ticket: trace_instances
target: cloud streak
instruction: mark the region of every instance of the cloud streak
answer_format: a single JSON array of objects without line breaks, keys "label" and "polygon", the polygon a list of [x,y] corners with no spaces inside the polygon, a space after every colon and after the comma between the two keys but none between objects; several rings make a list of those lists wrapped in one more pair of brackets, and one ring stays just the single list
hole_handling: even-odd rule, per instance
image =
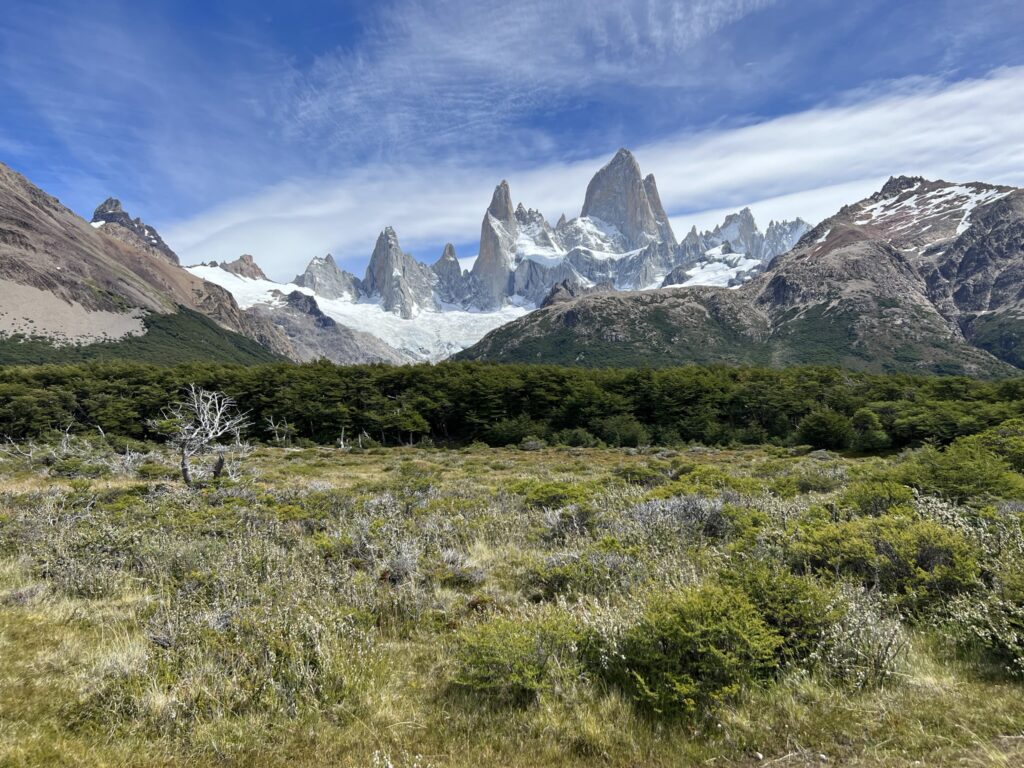
[{"label": "cloud streak", "polygon": [[[914,174],[951,179],[1024,184],[1024,137],[1019,128],[1019,105],[1024,102],[1024,67],[999,69],[987,77],[951,84],[929,79],[899,81],[877,89],[871,99],[863,92],[802,112],[739,127],[678,134],[633,148],[645,172],[655,172],[661,195],[677,230],[714,225],[727,212],[749,204],[760,219],[801,216],[814,221],[873,191],[889,174]],[[569,162],[554,162],[518,170],[503,166],[499,158],[489,163],[366,163],[335,179],[307,177],[282,183],[165,228],[165,236],[187,261],[233,258],[243,251],[253,253],[278,278],[291,277],[313,256],[332,250],[354,271],[363,268],[379,229],[393,224],[405,247],[424,260],[436,259],[446,239],[474,248],[483,211],[496,182],[507,177],[515,199],[544,212],[551,219],[578,214],[587,182],[615,149],[611,146],[604,153]]]}]

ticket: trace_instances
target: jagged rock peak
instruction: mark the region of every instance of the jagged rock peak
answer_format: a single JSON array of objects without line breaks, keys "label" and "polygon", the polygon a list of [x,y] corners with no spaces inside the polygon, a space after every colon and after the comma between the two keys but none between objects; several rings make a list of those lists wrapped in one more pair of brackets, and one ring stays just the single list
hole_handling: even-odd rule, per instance
[{"label": "jagged rock peak", "polygon": [[435,289],[439,299],[443,302],[449,304],[459,304],[465,299],[468,288],[454,246],[447,242],[441,255],[431,268],[437,278]]},{"label": "jagged rock peak", "polygon": [[643,181],[648,200],[660,229],[663,241],[667,241],[674,244],[676,242],[674,234],[666,212],[661,201],[653,173],[647,175]]},{"label": "jagged rock peak", "polygon": [[502,180],[499,185],[496,186],[487,212],[500,222],[508,224],[515,220],[515,212],[512,203],[509,186],[506,180]]},{"label": "jagged rock peak", "polygon": [[447,261],[453,261],[457,262],[457,258],[455,248],[451,242],[445,244],[441,255],[436,263],[437,264]]},{"label": "jagged rock peak", "polygon": [[[138,218],[132,219],[128,213],[124,211],[121,201],[117,198],[109,197],[99,206],[95,209],[91,223],[96,228],[111,224],[120,226],[124,230],[115,236],[158,251],[175,264],[180,264],[178,257],[174,252],[162,239],[156,229],[144,223]],[[108,227],[106,231],[110,234],[115,234]]]},{"label": "jagged rock peak", "polygon": [[93,217],[93,221],[100,220],[103,215],[108,214],[123,213],[123,208],[120,200],[109,196],[101,205],[96,208]]},{"label": "jagged rock peak", "polygon": [[339,268],[331,253],[322,256],[314,257],[309,263],[304,273],[296,276],[293,282],[297,285],[311,289],[318,295],[330,299],[337,299],[346,298],[353,301],[359,297],[361,290],[361,283],[355,275]]},{"label": "jagged rock peak", "polygon": [[566,216],[564,212],[560,216],[556,225],[556,230],[564,228],[566,226],[567,222]]},{"label": "jagged rock peak", "polygon": [[609,163],[599,170],[588,185],[581,216],[599,219],[618,228],[632,248],[642,247],[650,242],[665,240],[661,225],[652,206],[638,163],[632,153],[625,149],[620,149]]},{"label": "jagged rock peak", "polygon": [[880,192],[882,197],[889,197],[897,195],[926,181],[922,176],[891,176],[883,186]]},{"label": "jagged rock peak", "polygon": [[249,254],[244,254],[233,261],[220,263],[220,267],[226,271],[239,276],[251,279],[268,280],[267,276],[255,262],[253,256]]},{"label": "jagged rock peak", "polygon": [[383,307],[388,311],[397,311],[406,319],[415,316],[420,309],[437,307],[432,293],[438,277],[429,267],[414,260],[412,256],[403,252],[394,229],[388,225],[379,235],[362,284],[365,293],[370,296],[379,296]]}]

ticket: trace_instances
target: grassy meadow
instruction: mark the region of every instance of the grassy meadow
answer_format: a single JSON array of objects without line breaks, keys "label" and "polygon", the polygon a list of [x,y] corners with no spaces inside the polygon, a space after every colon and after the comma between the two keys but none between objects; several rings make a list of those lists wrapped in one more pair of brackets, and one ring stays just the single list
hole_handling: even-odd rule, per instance
[{"label": "grassy meadow", "polygon": [[518,447],[398,448],[260,447],[233,463],[228,478],[184,487],[171,451],[154,443],[116,452],[102,440],[85,438],[7,448],[0,465],[0,766],[460,766],[1012,766],[1024,763],[1024,490],[1018,429],[963,438],[950,445],[870,457],[797,447],[556,448],[528,440]]}]

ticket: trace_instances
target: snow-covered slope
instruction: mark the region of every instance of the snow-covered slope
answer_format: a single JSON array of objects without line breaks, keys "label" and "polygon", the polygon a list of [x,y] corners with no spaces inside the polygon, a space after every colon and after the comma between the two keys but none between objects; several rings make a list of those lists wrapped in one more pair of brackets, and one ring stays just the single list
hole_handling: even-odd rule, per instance
[{"label": "snow-covered slope", "polygon": [[218,267],[200,265],[186,268],[194,275],[227,289],[243,309],[258,305],[274,306],[282,303],[275,293],[298,291],[315,297],[321,311],[342,325],[377,337],[399,352],[410,362],[440,360],[475,343],[489,331],[525,314],[528,310],[520,306],[510,305],[493,312],[474,312],[451,308],[440,311],[424,310],[411,319],[404,319],[398,314],[385,310],[379,302],[355,301],[344,298],[331,299],[316,295],[311,289],[291,283],[282,284],[267,280],[252,279],[233,274]]}]

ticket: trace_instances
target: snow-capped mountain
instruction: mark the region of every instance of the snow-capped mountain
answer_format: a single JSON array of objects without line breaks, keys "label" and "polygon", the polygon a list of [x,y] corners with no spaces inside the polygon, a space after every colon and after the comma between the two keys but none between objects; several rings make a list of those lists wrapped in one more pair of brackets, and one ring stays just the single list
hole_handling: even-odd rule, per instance
[{"label": "snow-capped mountain", "polygon": [[[326,349],[311,352],[304,360],[322,356],[337,362],[417,362],[440,360],[473,344],[491,330],[525,314],[527,309],[511,304],[491,312],[471,311],[459,308],[421,309],[413,318],[404,318],[399,311],[391,311],[378,299],[368,296],[357,298],[347,295],[328,298],[303,285],[246,278],[217,267],[198,265],[187,269],[194,275],[222,287],[231,293],[242,309],[255,309],[262,316],[274,319],[287,307],[292,315],[296,309],[330,318],[341,328],[370,337],[376,343],[371,355],[362,354],[354,358],[352,352],[366,353],[366,348],[348,347],[343,356]],[[295,295],[307,297],[311,300],[298,305]]]},{"label": "snow-capped mountain", "polygon": [[1024,190],[975,182],[962,184],[896,176],[870,197],[846,206],[803,235],[794,247],[772,259],[755,277],[730,290],[710,272],[739,269],[750,252],[761,265],[773,249],[784,247],[800,226],[775,225],[759,240],[745,211],[729,217],[723,225],[702,236],[692,229],[680,246],[691,255],[720,239],[697,266],[679,265],[666,280],[671,289],[623,294],[564,290],[548,306],[493,332],[458,357],[465,359],[593,365],[670,365],[696,362],[758,365],[827,364],[880,372],[902,371],[1004,376],[1024,366]]},{"label": "snow-capped mountain", "polygon": [[[487,332],[545,303],[554,289],[573,295],[603,290],[650,290],[674,284],[738,285],[763,268],[775,256],[791,247],[810,226],[802,221],[772,223],[764,234],[758,229],[749,208],[732,215],[712,231],[699,233],[694,229],[678,244],[652,175],[643,176],[633,154],[623,148],[590,180],[579,217],[567,220],[563,213],[554,227],[540,211],[515,203],[506,180],[497,185],[482,220],[479,249],[470,269],[464,269],[451,244],[447,244],[438,260],[429,266],[401,249],[397,233],[390,226],[382,230],[362,279],[340,268],[331,256],[317,257],[288,285],[277,284],[251,272],[248,262],[242,269],[221,265],[198,265],[189,271],[229,290],[243,308],[259,307],[268,318],[296,291],[313,298],[318,310],[350,330],[373,335],[403,361],[438,360],[473,344]],[[290,327],[294,328],[295,309],[306,304],[292,301]]]}]

